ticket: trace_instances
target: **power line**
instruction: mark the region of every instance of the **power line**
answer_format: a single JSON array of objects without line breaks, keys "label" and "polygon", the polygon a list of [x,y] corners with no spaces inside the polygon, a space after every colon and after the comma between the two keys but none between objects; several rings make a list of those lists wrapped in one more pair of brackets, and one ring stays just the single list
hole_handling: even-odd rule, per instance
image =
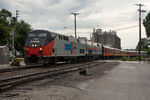
[{"label": "power line", "polygon": [[132,26],[122,28],[116,29],[115,28],[116,32],[118,30],[123,30],[133,28],[138,26],[139,25],[136,25]]}]

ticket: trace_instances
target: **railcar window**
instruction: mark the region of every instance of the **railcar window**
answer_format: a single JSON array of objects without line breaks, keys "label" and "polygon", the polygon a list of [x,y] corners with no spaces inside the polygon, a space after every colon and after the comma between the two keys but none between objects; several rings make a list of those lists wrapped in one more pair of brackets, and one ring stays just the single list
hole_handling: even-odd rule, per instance
[{"label": "railcar window", "polygon": [[66,40],[66,38],[67,37],[63,36],[63,39]]},{"label": "railcar window", "polygon": [[84,49],[80,49],[80,53],[84,53],[85,52]]},{"label": "railcar window", "polygon": [[69,38],[65,36],[59,36],[59,40],[60,39],[64,40],[69,41]]},{"label": "railcar window", "polygon": [[59,39],[61,39],[60,35],[59,37],[58,35]]},{"label": "railcar window", "polygon": [[41,33],[37,35],[39,36],[37,37],[47,37],[47,33]]},{"label": "railcar window", "polygon": [[63,37],[61,36],[59,36],[59,39],[63,39]]},{"label": "railcar window", "polygon": [[69,41],[69,38],[67,36],[67,41]]},{"label": "railcar window", "polygon": [[78,42],[79,44],[79,39]]},{"label": "railcar window", "polygon": [[29,34],[29,37],[36,37],[36,34]]},{"label": "railcar window", "polygon": [[69,40],[68,37],[64,36],[63,35],[63,39],[67,41]]}]

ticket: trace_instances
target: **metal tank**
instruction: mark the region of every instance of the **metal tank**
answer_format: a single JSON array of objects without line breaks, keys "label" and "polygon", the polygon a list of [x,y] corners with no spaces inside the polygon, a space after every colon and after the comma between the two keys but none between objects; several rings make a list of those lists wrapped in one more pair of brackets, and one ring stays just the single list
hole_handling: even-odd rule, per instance
[{"label": "metal tank", "polygon": [[0,46],[0,64],[8,64],[9,62],[9,48],[6,46]]}]

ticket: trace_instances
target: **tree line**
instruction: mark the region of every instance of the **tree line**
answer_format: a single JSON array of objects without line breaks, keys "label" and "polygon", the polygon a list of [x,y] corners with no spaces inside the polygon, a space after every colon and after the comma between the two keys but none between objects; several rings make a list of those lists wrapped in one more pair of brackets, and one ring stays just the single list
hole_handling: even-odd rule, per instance
[{"label": "tree line", "polygon": [[150,37],[150,12],[149,12],[145,19],[143,21],[143,25],[144,25],[147,37]]},{"label": "tree line", "polygon": [[[150,12],[149,12],[143,21],[143,25],[145,28],[145,30],[147,38],[142,38],[141,41],[141,50],[143,51],[147,51],[148,55],[150,55],[150,48],[148,48],[148,44],[149,46],[150,44],[146,43],[148,42],[147,39],[148,38],[150,37]],[[137,51],[139,48],[139,41],[136,48]]]}]

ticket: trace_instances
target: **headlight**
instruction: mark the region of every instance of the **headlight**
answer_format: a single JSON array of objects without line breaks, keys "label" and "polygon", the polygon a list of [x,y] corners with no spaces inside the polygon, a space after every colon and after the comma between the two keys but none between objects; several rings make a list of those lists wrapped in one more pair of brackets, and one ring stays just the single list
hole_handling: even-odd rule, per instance
[{"label": "headlight", "polygon": [[39,49],[42,50],[42,48]]}]

